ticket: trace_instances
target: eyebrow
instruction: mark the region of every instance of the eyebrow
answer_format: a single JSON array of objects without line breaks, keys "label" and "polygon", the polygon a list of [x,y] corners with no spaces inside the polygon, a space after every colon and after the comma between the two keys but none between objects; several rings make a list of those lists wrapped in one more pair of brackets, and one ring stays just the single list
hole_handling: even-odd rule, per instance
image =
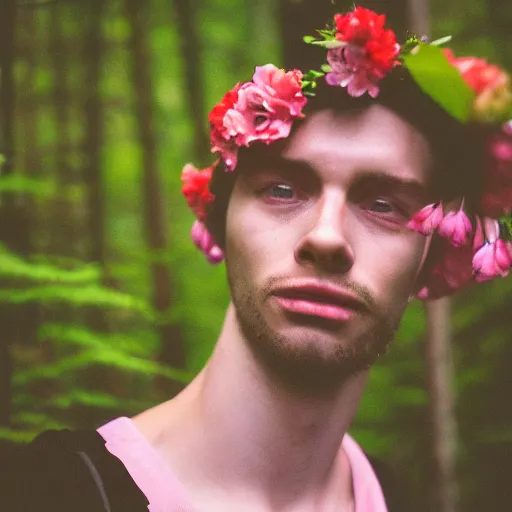
[{"label": "eyebrow", "polygon": [[[359,172],[355,180],[355,186],[371,183],[374,186],[379,186],[390,189],[397,189],[401,192],[409,194],[415,198],[423,200],[428,196],[427,186],[417,179],[399,177],[380,170],[371,170],[367,169]],[[261,157],[248,162],[248,169],[254,172],[264,170],[267,166],[271,170],[277,170],[284,171],[288,173],[295,172],[303,172],[307,174],[319,175],[318,170],[307,161],[300,159],[292,159],[274,154],[265,154]]]}]

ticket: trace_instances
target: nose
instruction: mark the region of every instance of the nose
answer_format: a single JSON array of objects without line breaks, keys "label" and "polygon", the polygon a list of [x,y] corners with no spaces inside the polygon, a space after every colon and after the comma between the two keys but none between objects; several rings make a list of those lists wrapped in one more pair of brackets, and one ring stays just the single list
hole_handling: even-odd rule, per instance
[{"label": "nose", "polygon": [[352,267],[354,263],[354,251],[348,240],[347,217],[347,206],[345,197],[341,193],[325,194],[313,210],[311,223],[295,249],[295,260],[301,264],[310,264],[330,273],[347,273]]}]

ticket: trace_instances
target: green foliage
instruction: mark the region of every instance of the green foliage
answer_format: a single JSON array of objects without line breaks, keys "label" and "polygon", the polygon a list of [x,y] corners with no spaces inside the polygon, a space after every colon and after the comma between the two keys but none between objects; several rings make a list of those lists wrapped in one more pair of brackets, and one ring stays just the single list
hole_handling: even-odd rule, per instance
[{"label": "green foliage", "polygon": [[[187,383],[204,365],[218,335],[229,298],[224,267],[209,266],[188,239],[193,219],[180,193],[180,172],[184,162],[209,159],[210,155],[194,155],[192,115],[201,115],[207,132],[206,111],[237,82],[251,76],[255,64],[280,61],[281,46],[277,23],[277,1],[215,0],[187,4],[197,6],[194,29],[199,40],[202,99],[191,111],[187,104],[190,86],[172,1],[148,0],[144,36],[149,48],[150,84],[159,184],[165,200],[161,214],[168,246],[160,251],[148,250],[148,228],[144,220],[148,201],[144,191],[145,156],[135,111],[137,92],[133,85],[134,57],[128,49],[131,32],[123,2],[104,2],[100,20],[91,17],[93,2],[42,2],[38,9],[25,9],[17,21],[16,83],[14,173],[0,176],[0,194],[28,214],[30,248],[24,256],[0,245],[0,306],[4,312],[3,336],[10,347],[14,368],[11,427],[0,429],[0,437],[22,443],[46,428],[97,426],[116,415],[134,414],[168,398],[161,384]],[[471,510],[472,500],[477,494],[491,504],[493,483],[486,480],[480,466],[499,467],[491,453],[505,451],[511,432],[509,363],[512,357],[508,320],[512,294],[511,278],[468,289],[454,301],[453,327],[460,440],[461,510]],[[425,512],[427,471],[430,444],[427,420],[428,398],[423,358],[425,321],[422,305],[416,301],[410,304],[390,351],[373,369],[351,432],[367,451],[389,461],[412,489],[415,499],[412,511]],[[433,2],[432,35],[456,34],[450,43],[457,54],[481,54],[496,62],[506,44],[497,35],[488,38],[488,11],[484,1]],[[407,66],[423,88],[459,119],[467,119],[470,95],[437,46],[448,42],[439,40],[404,57]],[[103,196],[104,261],[91,263],[91,189],[88,183],[97,157]],[[162,346],[160,328],[169,324],[180,328],[186,343],[186,364],[178,370],[158,361]],[[152,273],[155,262],[171,268],[173,304],[166,311],[154,311]],[[102,109],[96,153],[86,146],[89,114],[96,100]],[[322,46],[339,45],[330,29],[305,38],[305,42]],[[331,71],[327,64],[304,78],[311,94],[317,79]],[[89,36],[96,29],[101,35],[101,54],[91,54]],[[89,78],[91,65],[100,62],[99,96]],[[11,316],[22,335],[4,325]],[[411,41],[408,52],[420,44],[417,38]],[[35,329],[21,330],[33,321]],[[16,216],[11,225],[19,229]]]},{"label": "green foliage", "polygon": [[430,96],[450,114],[461,121],[467,121],[470,115],[472,103],[474,99],[474,93],[455,68],[450,64],[440,48],[426,44],[419,43],[412,51],[402,57],[404,64],[424,92]]},{"label": "green foliage", "polygon": [[16,278],[39,283],[60,283],[80,285],[98,281],[100,277],[100,268],[95,264],[85,264],[79,263],[75,269],[67,269],[61,268],[55,265],[41,263],[35,264],[22,258],[14,253],[8,251],[4,245],[0,244],[0,277],[5,278]]}]

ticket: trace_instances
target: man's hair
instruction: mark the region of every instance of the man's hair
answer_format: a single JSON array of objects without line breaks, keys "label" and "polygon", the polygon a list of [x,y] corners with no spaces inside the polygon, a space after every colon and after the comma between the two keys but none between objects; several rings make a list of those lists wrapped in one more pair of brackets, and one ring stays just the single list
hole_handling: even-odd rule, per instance
[{"label": "man's hair", "polygon": [[[433,168],[430,173],[429,188],[431,196],[439,200],[449,200],[464,196],[466,206],[469,210],[476,200],[481,183],[482,153],[482,134],[477,132],[471,125],[461,123],[449,114],[422,91],[405,68],[397,68],[383,80],[379,96],[375,99],[365,95],[360,98],[353,98],[342,88],[328,85],[320,80],[314,97],[310,99],[304,111],[307,116],[315,111],[330,110],[340,114],[358,115],[377,103],[388,108],[418,130],[427,139],[433,159]],[[209,206],[206,226],[220,247],[225,249],[225,233],[226,217],[229,200],[237,175],[244,170],[245,163],[251,160],[257,152],[262,150],[262,142],[256,142],[249,148],[240,148],[237,167],[234,172],[226,172],[222,161],[214,171],[210,187],[211,191],[215,196],[214,202]],[[297,121],[294,126],[295,130],[301,121]]]}]

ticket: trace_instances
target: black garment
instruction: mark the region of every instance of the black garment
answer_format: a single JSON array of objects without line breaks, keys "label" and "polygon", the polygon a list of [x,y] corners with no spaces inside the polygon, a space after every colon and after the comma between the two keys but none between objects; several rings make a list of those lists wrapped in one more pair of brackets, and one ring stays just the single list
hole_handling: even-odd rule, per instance
[{"label": "black garment", "polygon": [[[147,512],[148,500],[136,485],[121,461],[106,450],[104,440],[96,431],[45,431],[31,443],[23,447],[0,446],[0,512]],[[400,497],[389,473],[383,464],[370,459],[385,495],[389,512],[406,512],[406,508],[397,501]]]},{"label": "black garment", "polygon": [[120,460],[115,457],[106,450],[103,438],[95,431],[75,431],[45,431],[28,445],[10,449],[6,460],[2,460],[0,466],[4,474],[0,474],[0,512],[148,512],[148,502],[145,496],[136,485]]}]

